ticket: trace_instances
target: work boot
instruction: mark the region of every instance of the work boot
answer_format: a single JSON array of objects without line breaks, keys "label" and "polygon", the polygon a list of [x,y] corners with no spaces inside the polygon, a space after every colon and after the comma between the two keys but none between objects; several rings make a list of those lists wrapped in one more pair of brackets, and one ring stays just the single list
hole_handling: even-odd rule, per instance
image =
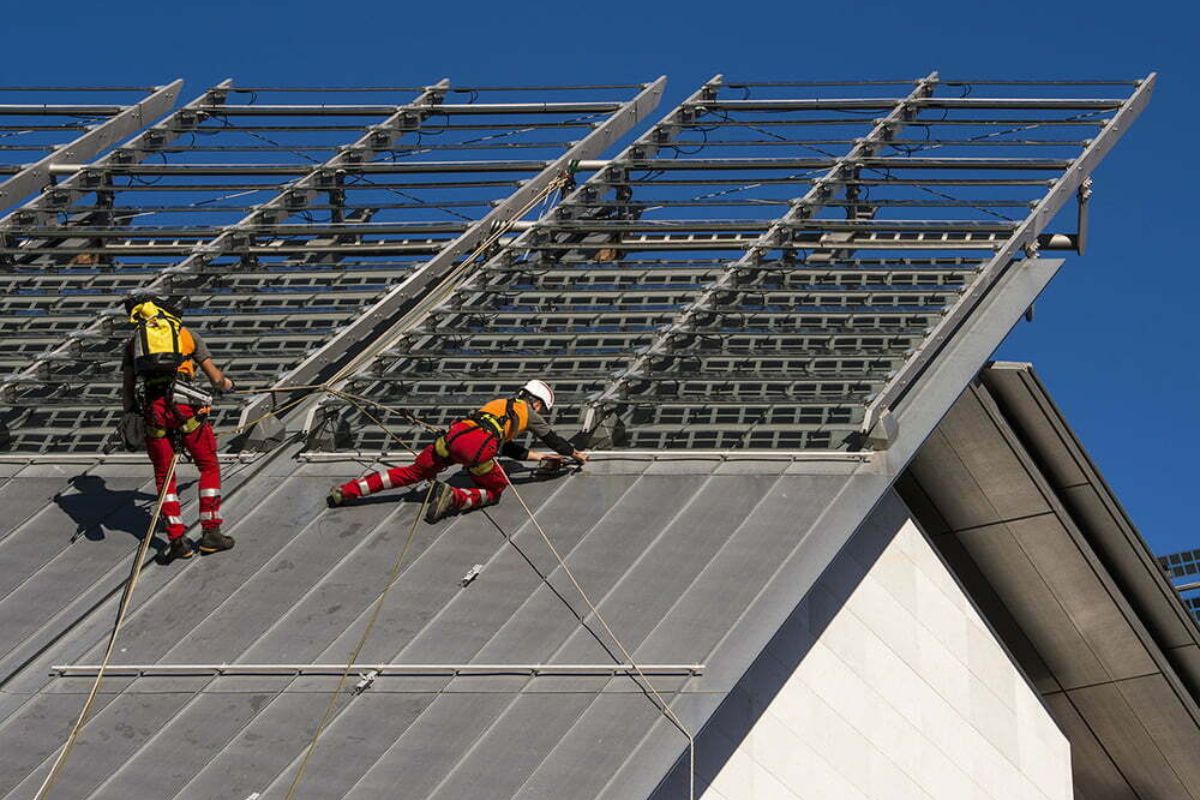
[{"label": "work boot", "polygon": [[448,516],[455,511],[453,503],[454,495],[453,489],[448,485],[434,480],[433,495],[428,507],[425,518],[427,523],[433,524]]},{"label": "work boot", "polygon": [[169,540],[168,547],[163,558],[165,563],[170,563],[177,559],[189,559],[195,554],[190,541],[185,535]]},{"label": "work boot", "polygon": [[326,499],[328,507],[333,508],[341,506],[346,501],[340,486],[335,486],[330,491]]},{"label": "work boot", "polygon": [[199,551],[203,554],[210,554],[234,548],[235,540],[231,537],[222,533],[219,527],[212,527],[204,530],[198,544]]}]

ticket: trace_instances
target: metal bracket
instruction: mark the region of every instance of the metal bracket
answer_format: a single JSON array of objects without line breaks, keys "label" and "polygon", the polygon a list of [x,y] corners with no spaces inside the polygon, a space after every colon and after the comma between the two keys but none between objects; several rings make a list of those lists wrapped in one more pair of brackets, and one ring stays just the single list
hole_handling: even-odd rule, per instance
[{"label": "metal bracket", "polygon": [[890,409],[884,409],[872,427],[867,433],[866,442],[873,450],[886,450],[897,439],[899,432],[899,425],[897,419]]},{"label": "metal bracket", "polygon": [[1077,192],[1077,229],[1075,250],[1081,256],[1085,254],[1088,236],[1090,199],[1093,192],[1093,179],[1089,176],[1083,180]]},{"label": "metal bracket", "polygon": [[380,671],[374,669],[364,673],[360,673],[360,679],[356,684],[354,688],[353,693],[357,695],[362,693],[373,684]]},{"label": "metal bracket", "polygon": [[475,564],[461,579],[460,584],[462,587],[466,587],[479,577],[482,571],[483,567],[481,564]]}]

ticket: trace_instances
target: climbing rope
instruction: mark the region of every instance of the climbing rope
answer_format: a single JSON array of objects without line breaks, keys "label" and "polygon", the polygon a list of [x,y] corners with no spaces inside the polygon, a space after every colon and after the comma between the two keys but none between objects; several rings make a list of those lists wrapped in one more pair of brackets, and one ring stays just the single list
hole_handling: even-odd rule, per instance
[{"label": "climbing rope", "polygon": [[630,664],[640,680],[636,679],[652,702],[669,722],[673,724],[686,738],[688,743],[689,773],[689,800],[695,800],[695,736],[675,713],[634,659],[632,655],[612,629],[585,591],[544,529],[538,521],[530,506],[526,502],[498,460],[496,466],[534,526],[566,575],[590,611],[619,650],[626,663]]},{"label": "climbing rope", "polygon": [[337,700],[353,667],[357,662],[363,648],[378,619],[390,590],[399,577],[406,556],[414,540],[417,527],[432,497],[436,483],[431,483],[420,508],[414,518],[405,542],[393,564],[388,580],[376,600],[366,625],[347,661],[336,686],[331,694],[324,713],[301,760],[296,774],[285,796],[285,800],[292,800],[303,778],[309,761],[316,748],[319,739],[333,717],[337,704]]},{"label": "climbing rope", "polygon": [[96,676],[79,716],[72,728],[64,745],[35,796],[35,800],[44,800],[51,790],[67,760],[87,719],[96,698],[115,647],[116,640],[124,622],[136,584],[142,569],[150,543],[154,537],[155,530],[171,480],[174,476],[179,457],[177,453],[172,458],[162,484],[147,530],[140,543],[118,607],[118,613]]}]

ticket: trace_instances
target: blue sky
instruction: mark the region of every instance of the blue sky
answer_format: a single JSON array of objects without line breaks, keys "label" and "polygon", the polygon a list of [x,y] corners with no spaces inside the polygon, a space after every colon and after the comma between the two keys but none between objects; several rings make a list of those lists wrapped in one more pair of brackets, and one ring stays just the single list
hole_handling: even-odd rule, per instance
[{"label": "blue sky", "polygon": [[1200,279],[1192,262],[1197,222],[1188,202],[1200,175],[1187,143],[1200,122],[1194,89],[1200,82],[1195,13],[1182,3],[1052,2],[849,2],[822,4],[753,2],[459,3],[202,2],[190,4],[72,2],[10,4],[5,8],[4,84],[163,83],[182,76],[187,97],[228,76],[243,84],[410,85],[451,77],[456,84],[626,82],[670,75],[666,108],[718,71],[737,79],[842,79],[920,77],[937,68],[947,78],[1130,78],[1159,70],[1160,80],[1149,109],[1096,173],[1090,248],[1087,258],[1072,258],[1037,306],[1036,321],[1018,326],[997,357],[1032,362],[1148,541],[1158,551],[1200,546],[1200,466],[1186,454],[1196,430],[1200,380],[1194,359]]}]

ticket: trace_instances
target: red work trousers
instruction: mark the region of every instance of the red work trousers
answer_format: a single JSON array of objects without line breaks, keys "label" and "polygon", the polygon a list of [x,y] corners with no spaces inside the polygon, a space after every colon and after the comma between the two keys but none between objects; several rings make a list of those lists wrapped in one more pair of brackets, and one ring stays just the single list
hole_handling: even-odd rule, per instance
[{"label": "red work trousers", "polygon": [[484,429],[472,424],[456,422],[445,436],[423,450],[412,465],[376,472],[346,483],[340,487],[344,497],[353,499],[366,496],[382,490],[412,485],[423,480],[431,480],[452,464],[465,466],[476,488],[464,489],[452,487],[454,497],[453,504],[456,509],[463,510],[496,503],[507,486],[507,480],[495,460],[499,445],[496,437]]},{"label": "red work trousers", "polygon": [[[144,413],[147,431],[146,448],[154,469],[157,492],[162,493],[164,480],[175,452],[169,432],[182,429],[182,443],[199,471],[199,503],[201,527],[206,530],[220,527],[221,481],[216,438],[210,425],[206,422],[191,428],[196,423],[194,410],[189,405],[171,403],[167,396],[159,396],[148,400]],[[175,475],[172,473],[163,502],[162,514],[166,522],[168,538],[173,540],[184,535],[186,527],[183,522]]]}]

